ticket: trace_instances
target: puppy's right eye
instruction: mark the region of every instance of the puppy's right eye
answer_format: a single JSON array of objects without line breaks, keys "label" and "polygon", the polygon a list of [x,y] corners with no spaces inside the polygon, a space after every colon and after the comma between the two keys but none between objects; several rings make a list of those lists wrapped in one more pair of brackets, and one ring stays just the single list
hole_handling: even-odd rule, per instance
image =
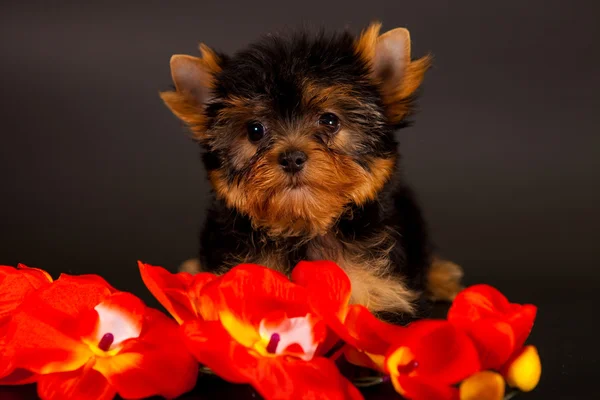
[{"label": "puppy's right eye", "polygon": [[251,122],[247,124],[247,129],[248,137],[251,142],[257,142],[261,140],[264,136],[265,134],[265,129],[263,125],[261,123],[257,122]]}]

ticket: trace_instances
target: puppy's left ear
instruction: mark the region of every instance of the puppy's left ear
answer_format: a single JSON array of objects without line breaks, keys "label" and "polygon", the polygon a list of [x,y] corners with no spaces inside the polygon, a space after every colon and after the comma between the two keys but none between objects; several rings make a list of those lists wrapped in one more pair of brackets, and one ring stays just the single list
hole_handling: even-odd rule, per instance
[{"label": "puppy's left ear", "polygon": [[191,129],[197,139],[202,139],[206,120],[204,112],[207,104],[212,99],[215,77],[221,70],[219,57],[209,47],[200,44],[201,58],[187,55],[173,55],[170,60],[170,65],[172,78],[176,91],[160,92],[161,97],[169,109]]},{"label": "puppy's left ear", "polygon": [[379,86],[386,108],[386,113],[391,123],[398,123],[412,111],[411,98],[423,81],[425,73],[431,65],[431,56],[426,56],[411,62],[411,43],[409,31],[404,28],[397,28],[380,35],[379,32],[381,27],[381,23],[373,23],[362,33],[356,43],[357,52],[366,61],[370,68],[371,79]]}]

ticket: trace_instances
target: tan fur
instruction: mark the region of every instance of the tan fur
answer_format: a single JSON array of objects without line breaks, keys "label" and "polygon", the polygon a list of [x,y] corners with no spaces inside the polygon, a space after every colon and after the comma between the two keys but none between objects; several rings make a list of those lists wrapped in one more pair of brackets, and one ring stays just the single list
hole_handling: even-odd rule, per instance
[{"label": "tan fur", "polygon": [[[194,138],[198,140],[203,140],[206,129],[206,118],[204,114],[204,110],[205,104],[199,104],[190,94],[185,92],[178,88],[176,91],[168,91],[160,92],[159,94],[164,103],[173,113],[177,117],[183,121],[190,129]],[[199,67],[206,73],[206,80],[198,83],[209,88],[214,88],[214,75],[221,71],[219,57],[206,45],[200,44],[199,49],[203,58],[187,57],[195,60]]]},{"label": "tan fur", "polygon": [[[245,255],[241,254],[234,255],[232,254],[228,261],[215,270],[210,272],[220,275],[225,273],[232,268],[238,265],[243,264],[250,263],[267,267],[274,270],[284,273],[288,273],[291,269],[287,260],[286,254],[283,252],[262,252],[257,256],[253,254],[249,253]],[[199,260],[195,258],[196,259],[189,259],[180,264],[178,271],[194,274],[201,272],[205,272]]]},{"label": "tan fur", "polygon": [[[216,53],[205,44],[201,43],[199,47],[202,57],[201,59],[206,70],[210,72],[213,75],[219,73],[222,69],[220,65],[220,60]],[[210,81],[211,87],[214,81]]]},{"label": "tan fur", "polygon": [[202,267],[199,260],[197,259],[189,259],[180,264],[180,265],[178,269],[179,272],[186,272],[192,274],[196,274],[200,272],[202,272]]},{"label": "tan fur", "polygon": [[405,75],[402,84],[397,91],[393,91],[385,94],[384,101],[387,104],[386,113],[389,119],[394,123],[400,122],[404,117],[412,111],[410,98],[422,83],[425,74],[431,65],[432,57],[428,55],[415,61],[411,62],[406,66]]},{"label": "tan fur", "polygon": [[236,266],[236,265],[249,263],[264,266],[282,273],[289,273],[291,269],[286,252],[282,250],[270,251],[272,252],[260,251],[256,254],[253,250],[245,254],[231,254],[226,263],[216,270],[216,274],[224,274],[230,269]]},{"label": "tan fur", "polygon": [[231,161],[234,166],[239,169],[243,168],[254,155],[256,152],[256,145],[253,144],[244,137],[237,137],[231,147],[235,149],[231,158]]},{"label": "tan fur", "polygon": [[331,154],[322,151],[313,142],[307,142],[304,149],[310,161],[302,178],[294,178],[302,181],[303,185],[296,188],[290,188],[289,176],[276,167],[277,157],[283,148],[276,146],[264,157],[254,163],[248,179],[229,184],[222,170],[210,171],[209,177],[218,196],[226,201],[228,205],[248,215],[255,226],[265,228],[273,236],[305,236],[312,237],[325,234],[333,224],[342,214],[349,203],[360,205],[375,198],[392,173],[395,166],[395,159],[375,159],[371,161],[371,173],[367,172],[348,156]]},{"label": "tan fur", "polygon": [[345,102],[350,102],[359,105],[363,105],[353,94],[353,89],[351,85],[341,84],[331,86],[315,83],[308,80],[304,82],[302,97],[303,106],[307,108],[312,107],[318,107],[322,109],[335,108],[340,98]]},{"label": "tan fur", "polygon": [[206,119],[204,115],[202,106],[201,106],[189,101],[187,97],[181,93],[174,91],[170,91],[166,92],[161,92],[160,96],[163,101],[172,112],[178,118],[188,126],[191,131],[194,138],[199,139],[203,138],[206,127]]},{"label": "tan fur", "polygon": [[377,41],[382,24],[379,22],[372,22],[366,29],[362,31],[357,41],[356,42],[355,47],[357,52],[365,62],[370,63],[375,55],[375,45]]},{"label": "tan fur", "polygon": [[384,258],[375,260],[362,258],[359,254],[352,256],[344,256],[336,261],[346,272],[352,284],[351,304],[359,304],[364,306],[373,312],[378,312],[382,311],[412,314],[415,311],[412,303],[416,298],[417,294],[407,288],[401,277],[389,274],[387,271],[390,261]]},{"label": "tan fur", "polygon": [[[384,102],[386,106],[386,115],[392,123],[398,123],[411,112],[411,98],[423,81],[426,71],[430,68],[432,60],[432,55],[427,55],[414,61],[410,61],[410,38],[407,37],[407,61],[405,65],[399,67],[404,69],[401,83],[397,86],[389,87],[383,82],[375,78],[376,82],[380,85]],[[379,35],[381,23],[375,22],[370,25],[359,37],[355,43],[355,47],[358,54],[370,65],[373,61],[378,40],[382,37],[387,34]]]},{"label": "tan fur", "polygon": [[453,301],[456,296],[463,288],[461,281],[463,274],[461,267],[454,263],[437,257],[434,257],[427,276],[427,289],[429,297],[433,300],[442,301]]}]

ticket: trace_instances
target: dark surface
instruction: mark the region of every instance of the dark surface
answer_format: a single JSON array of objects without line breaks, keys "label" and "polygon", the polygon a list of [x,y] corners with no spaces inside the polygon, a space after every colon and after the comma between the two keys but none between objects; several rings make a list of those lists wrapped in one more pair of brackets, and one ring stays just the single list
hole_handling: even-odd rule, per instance
[{"label": "dark surface", "polygon": [[[193,391],[179,398],[179,400],[240,399],[254,399],[258,400],[260,398],[250,386],[242,385],[233,385],[214,377],[206,376],[199,379],[197,386]],[[6,388],[0,388],[0,393],[2,400],[27,400],[36,398],[35,386],[31,385],[26,387]],[[387,384],[374,387],[365,388],[362,392],[366,399],[374,400],[378,400],[398,398],[391,384]],[[526,399],[523,394],[518,394],[518,399]],[[152,400],[157,400],[160,398],[152,398]]]},{"label": "dark surface", "polygon": [[[598,6],[596,2],[543,0],[488,2],[475,1],[445,2],[412,1],[326,2],[308,0],[299,2],[141,2],[52,5],[4,1],[0,7],[0,37],[2,93],[0,159],[0,263],[24,263],[57,273],[99,273],[119,288],[134,292],[155,306],[138,276],[136,259],[172,268],[195,253],[197,232],[204,210],[208,189],[196,150],[156,94],[170,85],[168,62],[171,53],[195,53],[198,40],[230,53],[261,33],[306,22],[359,31],[372,19],[383,19],[385,29],[406,25],[411,31],[415,57],[430,51],[435,55],[434,66],[427,77],[415,127],[403,130],[400,139],[407,174],[418,191],[437,242],[446,256],[465,267],[467,284],[485,282],[498,286],[512,301],[538,304],[539,316],[530,341],[539,347],[544,369],[541,384],[535,392],[518,397],[533,399],[585,399],[594,397],[599,366],[597,332],[592,329],[597,304],[600,210],[600,140],[598,118],[600,83]],[[0,394],[1,399],[31,399],[26,388]],[[226,399],[229,388],[213,384],[205,392]]]}]

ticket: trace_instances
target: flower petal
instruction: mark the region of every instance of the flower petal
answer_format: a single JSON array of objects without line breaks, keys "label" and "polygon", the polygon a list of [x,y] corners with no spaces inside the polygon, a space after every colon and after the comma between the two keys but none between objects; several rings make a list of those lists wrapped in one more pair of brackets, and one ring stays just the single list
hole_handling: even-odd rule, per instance
[{"label": "flower petal", "polygon": [[465,318],[472,321],[489,317],[495,317],[499,315],[505,315],[511,311],[511,305],[505,296],[499,291],[493,287],[485,284],[477,284],[469,287],[461,291],[456,297],[448,313],[448,319],[461,318]]},{"label": "flower petal", "polygon": [[501,400],[504,398],[505,390],[505,383],[503,377],[498,373],[491,371],[481,371],[471,376],[462,382],[459,387],[460,395],[460,400]]},{"label": "flower petal", "polygon": [[[212,274],[204,273],[198,274],[203,278],[197,278],[189,273],[185,272],[181,272],[174,274],[161,267],[149,265],[138,261],[139,270],[143,281],[152,294],[180,324],[187,320],[197,318],[197,314],[193,302],[188,292],[191,289],[194,282],[199,282],[206,283],[216,277]],[[204,285],[196,284],[195,291]]]},{"label": "flower petal", "polygon": [[129,293],[122,292],[111,295],[102,302],[93,308],[98,314],[98,319],[99,323],[96,329],[96,343],[99,343],[103,336],[109,332],[114,337],[111,348],[117,347],[124,341],[130,339],[139,337],[142,327],[145,312],[147,308],[143,302],[139,298]]},{"label": "flower petal", "polygon": [[144,328],[138,339],[125,342],[122,350],[114,357],[98,358],[94,368],[102,373],[109,381],[121,396],[125,398],[143,398],[158,395],[168,398],[176,398],[189,391],[195,386],[198,372],[198,363],[186,348],[179,326],[171,319],[157,310],[147,309],[145,313]]},{"label": "flower petal", "polygon": [[[401,340],[404,331],[403,327],[384,322],[377,318],[365,307],[358,305],[348,306],[351,292],[351,283],[345,272],[337,265],[330,261],[318,261],[310,262],[302,261],[292,270],[292,280],[307,289],[309,302],[314,313],[324,319],[329,327],[343,340],[348,344],[356,348],[358,352],[368,353],[367,357],[369,360],[383,358],[389,349],[391,342]],[[362,359],[354,357],[355,360]]]},{"label": "flower petal", "polygon": [[86,366],[77,370],[68,372],[56,373],[40,376],[38,381],[37,388],[39,397],[43,400],[112,400],[116,395],[115,391],[106,379],[98,372]]},{"label": "flower petal", "polygon": [[320,357],[315,358],[309,362],[291,358],[275,357],[277,358],[260,358],[252,383],[253,387],[267,400],[300,400],[307,399],[340,400],[363,399],[362,395],[357,388],[350,383],[339,371],[333,361]]},{"label": "flower petal", "polygon": [[433,379],[422,377],[410,377],[405,375],[401,375],[396,377],[392,376],[392,382],[397,392],[407,399],[414,400],[458,400],[459,393],[457,388],[447,385],[445,385]]},{"label": "flower petal", "polygon": [[535,321],[537,313],[537,307],[533,305],[528,304],[520,306],[515,304],[508,322],[513,327],[515,338],[515,347],[518,349],[523,346],[529,336]]},{"label": "flower petal", "polygon": [[68,283],[78,285],[90,285],[98,289],[95,290],[107,290],[109,294],[114,293],[119,291],[111,285],[102,277],[98,275],[94,274],[71,275],[62,273],[58,278],[64,283]]},{"label": "flower petal", "polygon": [[351,294],[351,282],[347,275],[338,265],[331,261],[300,261],[292,271],[291,276],[292,281],[306,288],[308,292],[309,300],[321,310],[334,313],[343,316],[344,308],[348,305]]},{"label": "flower petal", "polygon": [[14,367],[28,369],[34,372],[43,374],[48,373],[70,371],[80,368],[88,361],[92,354],[88,346],[79,339],[79,317],[94,307],[111,294],[111,288],[102,278],[91,275],[80,277],[63,275],[52,284],[41,287],[26,298],[11,319],[7,342],[7,351],[14,355]]},{"label": "flower petal", "polygon": [[38,292],[38,301],[47,304],[51,307],[74,317],[78,316],[81,312],[86,311],[94,307],[115,291],[105,280],[96,275],[88,275],[74,276],[63,274],[53,284]]},{"label": "flower petal", "polygon": [[49,273],[41,269],[29,267],[21,263],[16,266],[18,270],[27,275],[31,283],[36,289],[43,285],[47,283],[52,283],[53,279]]},{"label": "flower petal", "polygon": [[313,358],[320,344],[326,339],[327,333],[327,329],[324,323],[321,319],[310,314],[304,317],[299,317],[289,318],[285,317],[281,318],[278,312],[276,319],[268,316],[261,321],[259,328],[260,337],[268,343],[274,335],[277,335],[277,341],[272,349],[264,349],[269,353],[280,355],[289,355],[301,358],[307,361]]},{"label": "flower petal", "polygon": [[7,348],[6,327],[0,327],[0,386],[5,385],[20,385],[35,382],[37,377],[37,375],[27,370],[23,369],[15,368],[14,363],[14,348],[8,347]]},{"label": "flower petal", "polygon": [[226,380],[233,383],[248,383],[250,382],[258,363],[257,358],[241,345],[232,338],[219,321],[209,321],[193,320],[184,323],[182,327],[187,347],[198,361],[202,364],[212,369],[217,375]]},{"label": "flower petal", "polygon": [[469,334],[474,341],[481,355],[483,369],[499,369],[515,351],[521,348],[529,335],[534,323],[537,311],[536,307],[532,305],[523,305],[510,303],[503,294],[496,289],[488,285],[475,285],[464,290],[457,295],[448,313],[448,320]]},{"label": "flower petal", "polygon": [[208,273],[200,273],[193,276],[193,280],[187,294],[192,301],[195,308],[195,318],[202,318],[208,320],[218,320],[218,313],[212,301],[206,296],[202,297],[201,294],[205,286],[211,282],[217,280],[218,276]]},{"label": "flower petal", "polygon": [[[33,383],[37,381],[38,375],[24,369],[15,369],[0,379],[0,386],[10,386],[23,385]],[[0,371],[0,376],[2,376],[1,373]]]},{"label": "flower petal", "polygon": [[330,327],[347,343],[366,353],[385,356],[393,343],[400,343],[409,332],[406,327],[392,324],[382,321],[372,314],[366,307],[358,305],[353,305],[347,308],[349,309],[343,324],[343,330],[339,330],[339,325],[331,323]]},{"label": "flower petal", "polygon": [[92,354],[87,346],[71,334],[71,330],[77,327],[76,319],[39,301],[39,296],[35,293],[27,298],[20,308],[19,312],[14,315],[10,323],[10,332],[7,336],[6,352],[11,355],[14,368],[23,368],[42,374],[56,372],[71,371],[79,368],[86,364]]},{"label": "flower petal", "polygon": [[237,320],[258,328],[261,320],[266,313],[284,310],[289,318],[301,316],[305,316],[309,311],[306,299],[306,292],[304,288],[289,281],[287,277],[281,273],[262,266],[250,264],[242,264],[231,269],[227,273],[207,284],[201,292],[199,302],[203,304],[205,300],[214,305],[216,312],[222,320],[221,313],[226,312],[230,314]]},{"label": "flower petal", "polygon": [[504,368],[503,373],[509,386],[516,388],[524,392],[532,391],[538,385],[541,375],[541,363],[538,352],[536,347],[530,345],[525,347],[509,361],[506,367]]},{"label": "flower petal", "polygon": [[515,341],[514,332],[510,324],[501,320],[489,318],[490,319],[479,320],[475,321],[468,325],[463,326],[463,330],[470,336],[478,351],[480,358],[482,369],[499,369],[508,359],[515,350]]},{"label": "flower petal", "polygon": [[392,376],[397,373],[398,369],[403,367],[404,359],[398,356],[398,352],[409,352],[418,365],[411,375],[427,378],[440,384],[456,384],[480,369],[479,357],[474,345],[467,335],[446,321],[442,320],[421,320],[410,324],[407,328],[407,334],[399,346],[391,350],[386,358],[386,368]]},{"label": "flower petal", "polygon": [[0,324],[4,323],[10,315],[23,300],[26,296],[42,286],[52,282],[52,278],[44,271],[37,269],[26,267],[20,264],[18,269],[7,266],[0,266]]}]

